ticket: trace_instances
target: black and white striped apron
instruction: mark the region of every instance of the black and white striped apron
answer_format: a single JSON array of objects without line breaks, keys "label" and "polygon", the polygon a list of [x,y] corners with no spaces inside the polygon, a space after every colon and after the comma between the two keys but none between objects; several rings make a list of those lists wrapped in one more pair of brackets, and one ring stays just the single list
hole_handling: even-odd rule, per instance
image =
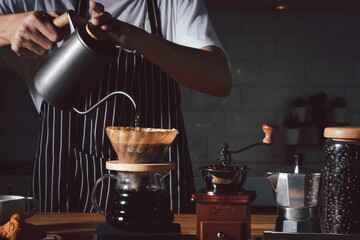
[{"label": "black and white striped apron", "polygon": [[[110,98],[96,109],[86,115],[80,115],[72,111],[66,111],[55,108],[44,101],[41,108],[41,118],[42,124],[33,176],[32,189],[32,195],[40,202],[40,211],[55,212],[95,212],[90,199],[91,192],[95,181],[101,176],[109,172],[105,167],[105,161],[117,158],[105,133],[106,126],[133,126],[134,110],[130,101],[125,96],[116,96]],[[173,213],[188,213],[194,211],[189,199],[194,190],[192,170],[181,111],[179,84],[136,51],[128,51],[119,47],[118,58],[106,67],[98,81],[87,96],[79,109],[88,109],[108,94],[114,91],[123,91],[132,96],[136,103],[140,116],[140,126],[144,127],[165,128],[175,128],[179,130],[178,135],[169,149],[165,161],[175,162],[177,167],[166,180]],[[162,38],[160,23],[160,16],[156,0],[147,0],[147,4],[152,33]],[[103,181],[99,186],[97,192],[99,205],[104,209],[111,194],[112,186],[109,182]]]}]

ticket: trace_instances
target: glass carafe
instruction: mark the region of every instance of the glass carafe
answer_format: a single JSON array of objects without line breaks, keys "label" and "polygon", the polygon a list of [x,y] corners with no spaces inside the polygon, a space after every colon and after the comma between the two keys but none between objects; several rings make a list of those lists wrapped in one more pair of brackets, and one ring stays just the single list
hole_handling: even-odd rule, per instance
[{"label": "glass carafe", "polygon": [[[170,208],[170,203],[164,180],[164,179],[175,166],[170,163],[162,164],[119,164],[120,168],[126,168],[126,172],[121,169],[117,171],[117,175],[109,174],[104,175],[97,180],[93,189],[92,196],[93,205],[98,212],[106,216],[107,223],[120,228],[125,225],[134,225],[138,224],[142,225],[155,224],[164,224],[173,222],[173,214]],[[95,195],[97,186],[106,178],[111,178],[116,180],[112,199],[109,200],[108,209],[107,211],[102,210],[97,203]],[[118,161],[109,161],[113,163]]]}]

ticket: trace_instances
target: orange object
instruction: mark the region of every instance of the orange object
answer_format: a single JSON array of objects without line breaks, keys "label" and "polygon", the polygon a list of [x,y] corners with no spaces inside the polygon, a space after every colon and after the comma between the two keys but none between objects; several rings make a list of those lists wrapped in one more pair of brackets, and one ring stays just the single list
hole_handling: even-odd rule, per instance
[{"label": "orange object", "polygon": [[47,232],[34,225],[26,222],[22,220],[19,214],[13,214],[9,222],[0,227],[0,236],[1,238],[5,238],[11,240],[38,240],[47,236]]}]

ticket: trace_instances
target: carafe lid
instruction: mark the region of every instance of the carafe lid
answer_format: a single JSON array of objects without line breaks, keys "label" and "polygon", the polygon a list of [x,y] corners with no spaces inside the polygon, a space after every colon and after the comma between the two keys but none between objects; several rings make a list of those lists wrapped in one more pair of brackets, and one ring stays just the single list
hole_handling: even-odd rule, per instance
[{"label": "carafe lid", "polygon": [[349,140],[354,139],[360,139],[360,126],[344,126],[340,127],[329,127],[325,128],[324,133],[324,137],[328,138],[341,139],[345,139]]}]

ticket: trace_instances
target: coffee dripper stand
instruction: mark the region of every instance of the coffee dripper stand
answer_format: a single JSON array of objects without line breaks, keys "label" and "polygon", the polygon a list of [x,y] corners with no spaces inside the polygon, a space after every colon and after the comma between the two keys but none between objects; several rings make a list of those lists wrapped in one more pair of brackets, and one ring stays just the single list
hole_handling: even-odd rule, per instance
[{"label": "coffee dripper stand", "polygon": [[[110,126],[106,128],[106,132],[115,151],[119,160],[106,161],[106,169],[116,172],[116,174],[106,174],[102,176],[96,181],[92,191],[91,200],[95,209],[101,214],[106,217],[106,223],[100,224],[97,229],[94,235],[94,239],[108,239],[103,237],[126,237],[126,239],[140,239],[140,237],[147,239],[151,237],[158,239],[177,239],[180,235],[180,224],[173,223],[174,217],[170,207],[170,201],[164,180],[171,170],[175,170],[175,163],[163,161],[165,154],[178,133],[177,129],[164,129],[133,127],[120,127]],[[105,212],[99,205],[96,198],[96,190],[99,185],[105,179],[112,179],[117,180],[111,193],[112,197],[107,202],[108,209]]]},{"label": "coffee dripper stand", "polygon": [[204,182],[206,187],[197,193],[192,195],[192,201],[196,202],[197,226],[197,235],[196,239],[223,239],[244,240],[250,237],[251,229],[250,223],[251,219],[250,206],[252,201],[256,198],[256,192],[243,189],[249,169],[246,165],[240,166],[232,166],[232,154],[239,153],[259,145],[272,145],[272,135],[276,130],[276,126],[265,124],[261,126],[265,134],[265,137],[262,142],[256,143],[236,151],[229,151],[229,145],[225,143],[221,145],[219,163],[206,166],[200,168]]},{"label": "coffee dripper stand", "polygon": [[[180,225],[172,223],[173,219],[173,214],[170,209],[168,200],[164,193],[165,186],[164,179],[175,167],[174,163],[164,163],[159,159],[154,163],[120,163],[116,161],[110,161],[106,163],[106,168],[118,172],[118,175],[103,175],[95,184],[92,199],[94,207],[102,214],[107,216],[107,221],[116,227],[100,224],[93,239],[106,239],[125,235],[127,240],[140,237],[135,234],[130,235],[124,232],[119,232],[118,228],[136,232],[158,232],[157,239],[176,239],[180,232]],[[97,80],[105,66],[116,58],[118,52],[116,47],[102,30],[89,23],[81,26],[79,17],[72,9],[52,21],[59,29],[69,25],[72,34],[64,42],[41,67],[34,78],[34,86],[41,97],[51,105],[61,109],[72,110],[79,114],[87,114],[96,108],[108,98],[117,94],[125,95],[131,102],[135,111],[134,131],[139,135],[148,129],[139,127],[139,118],[135,101],[126,93],[122,91],[117,91],[110,93],[90,108],[83,110],[77,108]],[[110,214],[99,208],[95,196],[95,189],[104,178],[116,179],[115,188],[120,189],[128,187],[135,191],[149,194],[147,198],[143,198],[136,208],[133,204],[134,194],[119,194],[120,200],[118,205],[127,205],[127,209],[118,211],[120,215],[115,219],[110,218],[116,214]],[[145,185],[150,186],[146,192],[143,188]],[[136,212],[135,209],[143,209],[145,212]],[[155,213],[151,212],[151,208],[156,208]],[[170,233],[164,236],[160,233]],[[109,211],[117,212],[114,208]],[[118,224],[126,221],[126,224]],[[168,151],[166,147],[164,154]],[[151,204],[145,201],[150,200]],[[143,217],[143,213],[148,217]]]},{"label": "coffee dripper stand", "polygon": [[278,210],[278,214],[275,231],[279,232],[296,233],[321,233],[320,224],[319,192],[321,187],[321,172],[314,171],[311,169],[303,167],[304,155],[295,153],[294,156],[295,165],[282,169],[268,172],[267,177],[273,188],[275,201]]},{"label": "coffee dripper stand", "polygon": [[[164,179],[175,167],[175,163],[156,163],[152,164],[132,163],[120,163],[117,161],[108,161],[106,164],[106,169],[117,172],[115,174],[106,174],[99,178],[96,182],[93,189],[91,198],[94,207],[98,212],[106,217],[107,224],[99,225],[97,230],[97,234],[106,232],[110,228],[115,236],[129,236],[125,233],[132,233],[137,232],[144,233],[157,234],[176,233],[180,234],[180,225],[173,223],[174,216],[170,208],[170,204],[164,181]],[[96,190],[99,184],[106,178],[117,180],[116,181],[113,199],[108,201],[108,211],[102,210],[98,204],[96,197]],[[116,228],[112,228],[105,225],[110,225]]]}]

